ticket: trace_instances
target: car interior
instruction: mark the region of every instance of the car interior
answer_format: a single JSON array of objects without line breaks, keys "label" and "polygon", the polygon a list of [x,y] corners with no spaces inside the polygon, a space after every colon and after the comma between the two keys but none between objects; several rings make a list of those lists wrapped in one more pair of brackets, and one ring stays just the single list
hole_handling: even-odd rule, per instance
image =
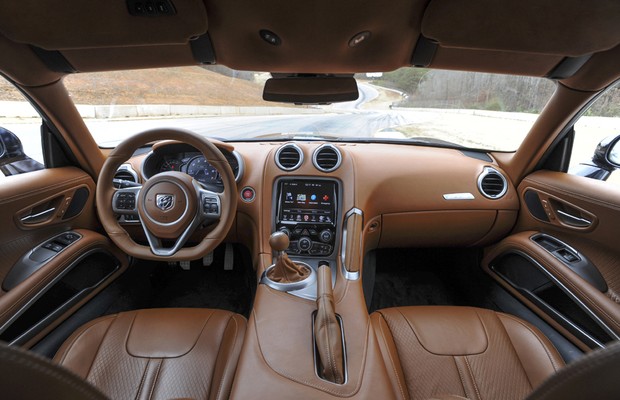
[{"label": "car interior", "polygon": [[[333,1],[117,0],[90,2],[76,0],[3,0],[0,7],[0,109],[0,265],[0,388],[7,398],[134,399],[619,399],[616,377],[620,361],[620,188],[613,173],[620,165],[620,1],[453,0]],[[459,103],[450,116],[439,115],[433,132],[415,137],[418,128],[403,130],[393,121],[429,121],[439,107],[415,93],[381,85],[397,71],[413,76],[408,85],[446,94],[469,91],[446,77],[461,73],[519,77],[528,88],[479,78],[475,103]],[[540,110],[489,101],[489,84],[540,104]],[[149,106],[122,99],[116,90],[158,98]],[[27,123],[35,127],[36,152],[21,132]],[[8,88],[34,111],[27,118]],[[214,120],[214,133],[203,133],[202,119]],[[331,133],[318,120],[338,121]],[[425,137],[442,128],[452,136]],[[474,122],[491,116],[500,126]],[[180,101],[159,101],[172,92]],[[236,97],[240,104],[214,101]],[[534,87],[549,94],[539,99]],[[381,102],[381,113],[368,107]],[[465,136],[468,127],[479,136]]]}]

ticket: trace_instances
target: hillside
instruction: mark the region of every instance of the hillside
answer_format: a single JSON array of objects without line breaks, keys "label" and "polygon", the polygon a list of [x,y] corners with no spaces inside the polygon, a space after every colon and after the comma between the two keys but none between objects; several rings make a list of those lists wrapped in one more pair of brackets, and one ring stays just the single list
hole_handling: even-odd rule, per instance
[{"label": "hillside", "polygon": [[227,76],[198,67],[175,67],[177,68],[125,71],[116,71],[101,73],[73,74],[66,77],[64,82],[75,104],[103,105],[114,104],[154,104],[187,105],[229,105],[252,106],[269,105],[262,100],[262,85],[245,80],[231,78]]}]

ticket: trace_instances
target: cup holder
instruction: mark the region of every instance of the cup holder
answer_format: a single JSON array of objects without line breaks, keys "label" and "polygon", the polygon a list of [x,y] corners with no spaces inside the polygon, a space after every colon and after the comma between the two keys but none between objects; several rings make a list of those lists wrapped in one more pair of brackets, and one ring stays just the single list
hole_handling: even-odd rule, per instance
[{"label": "cup holder", "polygon": [[306,263],[298,261],[293,260],[296,264],[304,266],[310,270],[309,276],[302,280],[297,282],[290,283],[286,283],[276,282],[268,278],[267,272],[274,268],[275,263],[268,267],[262,275],[260,283],[268,286],[276,290],[287,292],[301,290],[311,285],[316,282],[316,272],[311,266]]}]

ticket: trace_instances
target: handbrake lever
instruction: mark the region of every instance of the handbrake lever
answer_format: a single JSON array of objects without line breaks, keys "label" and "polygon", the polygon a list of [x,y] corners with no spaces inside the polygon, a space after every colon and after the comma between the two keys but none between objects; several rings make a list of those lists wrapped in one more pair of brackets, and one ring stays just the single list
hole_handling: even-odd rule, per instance
[{"label": "handbrake lever", "polygon": [[314,323],[314,332],[317,355],[316,359],[319,375],[324,379],[337,384],[343,384],[345,380],[344,365],[344,356],[342,331],[336,315],[333,296],[331,268],[327,265],[321,265],[318,270],[317,287],[317,310]]}]

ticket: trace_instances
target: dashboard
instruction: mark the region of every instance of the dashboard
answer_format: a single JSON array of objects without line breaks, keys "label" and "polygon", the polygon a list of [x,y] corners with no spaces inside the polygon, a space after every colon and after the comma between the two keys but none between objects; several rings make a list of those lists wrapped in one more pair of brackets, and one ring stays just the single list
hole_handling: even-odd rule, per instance
[{"label": "dashboard", "polygon": [[[355,237],[363,237],[364,248],[473,246],[493,242],[507,234],[516,221],[519,204],[515,189],[497,163],[486,153],[473,153],[454,149],[394,144],[327,143],[300,141],[277,142],[214,142],[227,159],[236,178],[237,220],[225,240],[244,244],[255,253],[272,253],[267,242],[271,232],[282,231],[288,235],[291,243],[288,253],[297,257],[332,259],[342,253],[344,235],[358,224],[364,228]],[[140,171],[139,181],[143,182],[155,175],[167,171],[179,171],[190,175],[211,190],[220,192],[224,190],[219,173],[196,149],[186,144],[160,142],[148,154],[137,155],[128,161],[134,171]],[[132,224],[134,220],[126,219],[120,223]],[[347,218],[353,211],[359,218]]]}]

